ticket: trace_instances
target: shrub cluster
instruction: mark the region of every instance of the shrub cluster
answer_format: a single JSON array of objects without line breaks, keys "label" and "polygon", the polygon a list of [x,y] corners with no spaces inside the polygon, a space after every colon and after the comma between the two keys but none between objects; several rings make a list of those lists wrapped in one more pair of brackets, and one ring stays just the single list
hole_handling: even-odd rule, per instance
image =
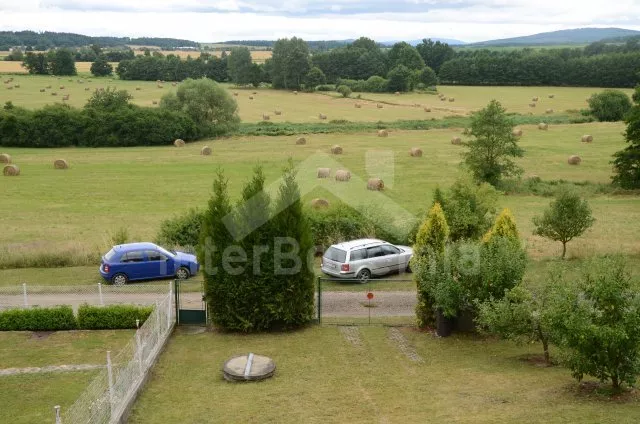
[{"label": "shrub cluster", "polygon": [[79,329],[99,330],[104,329],[136,329],[136,320],[139,320],[139,324],[142,325],[153,311],[153,306],[142,307],[131,305],[91,306],[86,304],[79,307],[77,319]]},{"label": "shrub cluster", "polygon": [[153,307],[144,307],[129,305],[91,306],[84,304],[78,309],[78,317],[74,316],[73,309],[69,306],[60,306],[45,308],[36,307],[28,309],[10,309],[0,312],[0,331],[58,331],[78,329],[96,330],[101,329],[119,329],[136,328],[136,319],[140,320],[140,326],[147,319],[153,310]]},{"label": "shrub cluster", "polygon": [[0,311],[0,331],[47,331],[70,330],[77,329],[77,323],[71,306],[57,306],[59,307],[43,308],[17,309],[11,309],[4,311]]}]

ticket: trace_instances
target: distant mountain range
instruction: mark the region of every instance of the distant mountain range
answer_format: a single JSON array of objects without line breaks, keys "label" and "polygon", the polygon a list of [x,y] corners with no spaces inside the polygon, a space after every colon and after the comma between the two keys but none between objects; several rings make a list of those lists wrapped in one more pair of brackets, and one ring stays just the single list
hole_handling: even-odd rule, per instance
[{"label": "distant mountain range", "polygon": [[557,31],[541,33],[533,35],[511,38],[492,40],[469,44],[466,46],[477,47],[504,46],[534,46],[551,45],[574,44],[586,44],[607,39],[622,39],[626,37],[636,36],[640,36],[640,31],[617,28],[580,28],[576,29],[562,30]]},{"label": "distant mountain range", "polygon": [[[456,45],[466,45],[467,43],[463,41],[455,39],[441,38],[431,38],[431,40],[435,42],[439,41],[443,43],[446,43],[453,46]],[[418,40],[412,40],[406,41],[409,45],[415,46],[423,41],[423,38]],[[379,43],[386,46],[391,46],[397,42],[398,40],[394,41],[383,41]],[[430,38],[429,36],[424,38]],[[399,40],[400,42],[404,40]]]}]

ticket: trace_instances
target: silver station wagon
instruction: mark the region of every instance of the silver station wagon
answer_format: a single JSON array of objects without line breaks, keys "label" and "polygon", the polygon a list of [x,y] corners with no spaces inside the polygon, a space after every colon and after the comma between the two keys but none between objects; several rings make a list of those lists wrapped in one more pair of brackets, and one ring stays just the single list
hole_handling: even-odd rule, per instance
[{"label": "silver station wagon", "polygon": [[373,276],[380,276],[392,273],[409,271],[409,264],[413,251],[410,247],[393,245],[385,241],[374,239],[360,239],[330,246],[323,255],[321,269],[323,273],[336,278],[355,279],[365,282]]}]

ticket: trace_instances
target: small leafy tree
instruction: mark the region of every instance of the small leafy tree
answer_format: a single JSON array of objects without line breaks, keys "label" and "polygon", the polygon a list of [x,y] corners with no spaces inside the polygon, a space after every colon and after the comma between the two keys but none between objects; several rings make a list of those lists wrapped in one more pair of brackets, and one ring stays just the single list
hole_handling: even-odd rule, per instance
[{"label": "small leafy tree", "polygon": [[49,74],[50,70],[50,65],[49,60],[47,55],[43,53],[39,53],[27,52],[23,61],[22,66],[28,70],[29,74],[44,75]]},{"label": "small leafy tree", "polygon": [[74,56],[71,51],[64,49],[56,49],[58,50],[48,52],[48,59],[50,64],[49,68],[52,75],[76,75],[77,73]]},{"label": "small leafy tree", "polygon": [[322,85],[326,83],[326,77],[322,70],[319,67],[313,66],[305,76],[305,89],[308,91],[314,91],[317,86]]},{"label": "small leafy tree", "polygon": [[352,91],[348,86],[344,85],[340,85],[337,89],[336,91],[341,94],[344,98],[348,98],[352,93]]},{"label": "small leafy tree", "polygon": [[556,199],[551,202],[548,209],[545,210],[542,216],[537,216],[532,219],[535,226],[534,234],[556,241],[560,241],[563,245],[562,256],[564,260],[566,253],[566,244],[574,238],[582,235],[586,230],[592,226],[595,220],[592,216],[591,208],[586,200],[581,199],[578,194],[569,190],[562,190],[558,192]]},{"label": "small leafy tree", "polygon": [[246,47],[236,47],[231,50],[231,52],[227,58],[228,73],[233,83],[237,85],[243,85],[250,84],[252,80],[252,60],[250,50]]},{"label": "small leafy tree", "polygon": [[107,87],[107,89],[103,91],[95,90],[85,105],[85,109],[91,110],[102,111],[100,112],[108,111],[112,112],[130,105],[130,101],[133,97],[125,90],[116,90],[115,88]]},{"label": "small leafy tree", "polygon": [[418,78],[418,82],[423,83],[427,87],[431,87],[437,85],[437,78],[436,74],[433,69],[428,66],[419,71]]},{"label": "small leafy tree", "polygon": [[626,117],[625,121],[627,125],[625,136],[628,146],[624,149],[615,153],[613,162],[615,173],[613,177],[613,183],[618,185],[626,189],[636,189],[640,188],[640,86],[637,86],[633,97],[635,104]]},{"label": "small leafy tree", "polygon": [[556,313],[554,309],[554,301],[557,297],[554,288],[559,286],[558,281],[553,281],[531,289],[525,287],[521,284],[507,291],[503,299],[492,299],[478,304],[477,324],[482,331],[500,336],[505,339],[520,342],[538,342],[542,343],[544,358],[547,365],[551,364],[549,345],[552,340],[551,327],[551,317]]},{"label": "small leafy tree", "polygon": [[611,381],[613,392],[619,392],[624,384],[633,385],[640,374],[640,295],[637,290],[632,288],[631,279],[625,268],[625,263],[621,258],[613,257],[595,259],[588,267],[576,290],[567,289],[562,297],[563,301],[552,321],[552,328],[558,339],[558,343],[566,355],[566,362],[571,369],[574,377],[580,382],[585,374],[593,376],[603,381]]},{"label": "small leafy tree", "polygon": [[388,79],[387,90],[393,92],[404,92],[412,90],[413,73],[409,68],[404,65],[400,64],[390,70],[387,76]]},{"label": "small leafy tree", "polygon": [[619,121],[623,119],[626,114],[631,108],[631,101],[625,93],[619,90],[604,90],[603,92],[594,94],[589,98],[588,102],[590,109],[592,115],[596,117],[600,121]]},{"label": "small leafy tree", "polygon": [[437,285],[440,274],[438,270],[444,259],[445,248],[449,233],[448,225],[440,204],[436,203],[430,210],[426,218],[418,230],[414,246],[414,254],[411,260],[411,266],[418,289],[418,304],[416,308],[416,316],[420,327],[431,326],[435,321],[433,308],[434,304],[433,286]]},{"label": "small leafy tree", "polygon": [[113,74],[113,69],[112,65],[108,62],[104,56],[100,56],[91,64],[90,72],[95,76],[107,76]]},{"label": "small leafy tree", "polygon": [[160,107],[169,110],[181,111],[187,114],[198,126],[202,135],[224,135],[235,129],[239,124],[240,120],[237,113],[237,104],[226,89],[209,78],[196,79],[187,79],[181,84],[176,92],[166,94],[161,98]]},{"label": "small leafy tree", "polygon": [[463,155],[466,164],[479,182],[486,182],[495,186],[499,184],[504,177],[519,176],[523,172],[510,158],[523,157],[523,151],[518,145],[518,138],[512,134],[514,124],[507,116],[505,110],[498,101],[492,100],[487,107],[476,113],[472,119],[470,133],[473,139],[465,144],[469,148]]}]

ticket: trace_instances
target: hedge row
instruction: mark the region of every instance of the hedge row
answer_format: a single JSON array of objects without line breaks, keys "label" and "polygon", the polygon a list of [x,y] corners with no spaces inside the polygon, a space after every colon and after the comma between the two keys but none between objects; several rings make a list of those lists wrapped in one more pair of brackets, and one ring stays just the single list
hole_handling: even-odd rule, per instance
[{"label": "hedge row", "polygon": [[55,331],[80,329],[96,330],[101,329],[121,329],[136,328],[136,319],[140,319],[140,326],[148,318],[154,307],[142,307],[127,305],[114,305],[101,307],[97,306],[90,306],[85,304],[79,307],[77,319],[74,315],[73,310],[70,306],[61,306],[46,308],[12,309],[0,312],[0,331]]}]

